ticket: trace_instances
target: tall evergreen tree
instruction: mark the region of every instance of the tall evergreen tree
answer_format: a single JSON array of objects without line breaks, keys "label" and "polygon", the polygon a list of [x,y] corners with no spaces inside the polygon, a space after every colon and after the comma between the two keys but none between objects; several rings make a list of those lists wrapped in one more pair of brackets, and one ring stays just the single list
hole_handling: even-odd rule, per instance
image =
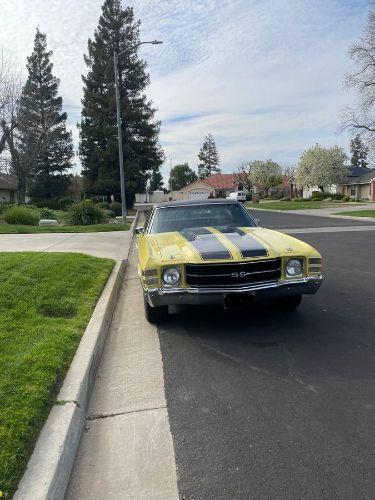
[{"label": "tall evergreen tree", "polygon": [[[89,73],[83,78],[84,86],[83,108],[80,130],[80,151],[83,167],[83,172],[93,193],[113,195],[120,200],[120,186],[117,135],[113,56],[114,52],[119,53],[139,43],[140,21],[135,20],[133,9],[129,7],[123,8],[120,0],[105,0],[99,22],[93,38],[88,40],[88,54],[84,57]],[[163,155],[158,142],[160,123],[154,120],[155,110],[145,96],[144,92],[149,82],[149,76],[146,70],[146,63],[139,58],[136,50],[119,57],[119,85],[121,104],[122,132],[127,203],[131,203],[137,190],[142,192],[152,170],[159,168],[163,161]]]},{"label": "tall evergreen tree", "polygon": [[358,134],[350,141],[351,159],[351,166],[356,167],[368,167],[367,157],[368,155],[368,149],[363,143],[359,134]]},{"label": "tall evergreen tree", "polygon": [[19,134],[17,147],[18,153],[15,160],[18,164],[14,166],[19,174],[19,181],[22,185],[20,191],[20,198],[24,197],[24,189],[28,179],[30,182],[29,192],[33,199],[44,198],[51,198],[63,194],[70,181],[66,172],[70,168],[73,155],[73,149],[71,133],[66,130],[66,112],[62,113],[62,98],[58,96],[59,80],[52,74],[53,66],[51,61],[52,51],[47,51],[46,36],[37,29],[34,42],[34,49],[31,55],[27,60],[28,77],[21,94],[19,111],[17,119]]},{"label": "tall evergreen tree", "polygon": [[212,135],[208,134],[199,152],[198,157],[199,161],[198,168],[198,174],[200,179],[206,178],[214,174],[218,174],[221,171],[219,167],[220,162],[218,153],[215,141]]}]

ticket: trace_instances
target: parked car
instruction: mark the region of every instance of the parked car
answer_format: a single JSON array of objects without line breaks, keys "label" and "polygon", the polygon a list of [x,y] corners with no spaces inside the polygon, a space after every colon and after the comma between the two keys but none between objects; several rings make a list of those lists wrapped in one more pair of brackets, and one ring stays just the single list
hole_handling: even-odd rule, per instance
[{"label": "parked car", "polygon": [[179,304],[193,305],[204,304],[220,304],[226,309],[250,307],[259,302],[265,301],[287,310],[295,309],[300,303],[303,294],[314,294],[320,287],[322,280],[322,258],[318,251],[308,244],[280,232],[260,227],[243,205],[234,200],[222,200],[214,199],[167,202],[154,206],[144,228],[137,228],[139,256],[138,272],[143,287],[145,314],[148,321],[155,324],[168,318],[168,306]]},{"label": "parked car", "polygon": [[245,192],[241,191],[237,191],[237,192],[230,193],[227,197],[227,199],[235,200],[241,202],[245,202],[246,200],[246,196]]}]

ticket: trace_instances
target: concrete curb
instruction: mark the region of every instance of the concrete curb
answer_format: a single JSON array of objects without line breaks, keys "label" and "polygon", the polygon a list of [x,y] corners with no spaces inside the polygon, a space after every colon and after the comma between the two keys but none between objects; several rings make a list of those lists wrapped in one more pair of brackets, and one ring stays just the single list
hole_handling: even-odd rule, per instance
[{"label": "concrete curb", "polygon": [[140,211],[137,210],[134,218],[130,227],[130,231],[134,232],[134,231],[137,226],[136,226],[138,222],[140,214]]},{"label": "concrete curb", "polygon": [[112,272],[97,304],[76,352],[63,384],[62,388],[41,432],[33,452],[14,498],[18,500],[32,499],[37,500],[60,500],[64,499],[79,442],[84,425],[89,398],[94,384],[98,366],[100,362],[103,347],[117,299],[118,293],[125,271],[127,259],[116,263]]}]

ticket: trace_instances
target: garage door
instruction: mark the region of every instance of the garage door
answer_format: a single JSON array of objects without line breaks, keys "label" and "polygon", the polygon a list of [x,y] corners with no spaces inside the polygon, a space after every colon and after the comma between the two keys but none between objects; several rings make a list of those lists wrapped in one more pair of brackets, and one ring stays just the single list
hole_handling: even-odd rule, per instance
[{"label": "garage door", "polygon": [[194,191],[190,191],[188,194],[188,198],[191,199],[208,199],[210,193],[204,190],[198,190]]}]

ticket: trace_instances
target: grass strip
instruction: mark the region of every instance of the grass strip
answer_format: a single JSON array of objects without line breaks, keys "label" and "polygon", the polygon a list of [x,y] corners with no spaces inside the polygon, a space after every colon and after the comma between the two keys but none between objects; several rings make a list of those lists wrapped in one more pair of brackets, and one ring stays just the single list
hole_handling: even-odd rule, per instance
[{"label": "grass strip", "polygon": [[17,486],[40,430],[49,412],[102,290],[114,265],[112,260],[71,253],[0,253],[0,432],[0,491],[11,498]]},{"label": "grass strip", "polygon": [[358,211],[347,211],[335,213],[335,215],[339,215],[357,217],[368,217],[375,218],[375,210],[360,210]]},{"label": "grass strip", "polygon": [[262,202],[258,204],[248,203],[246,205],[247,208],[274,210],[285,210],[289,211],[292,210],[315,209],[328,208],[337,207],[337,208],[353,206],[358,206],[362,203],[345,203],[340,201],[332,202],[321,202],[317,201],[295,202],[290,201],[280,202],[274,201],[276,202]]}]

